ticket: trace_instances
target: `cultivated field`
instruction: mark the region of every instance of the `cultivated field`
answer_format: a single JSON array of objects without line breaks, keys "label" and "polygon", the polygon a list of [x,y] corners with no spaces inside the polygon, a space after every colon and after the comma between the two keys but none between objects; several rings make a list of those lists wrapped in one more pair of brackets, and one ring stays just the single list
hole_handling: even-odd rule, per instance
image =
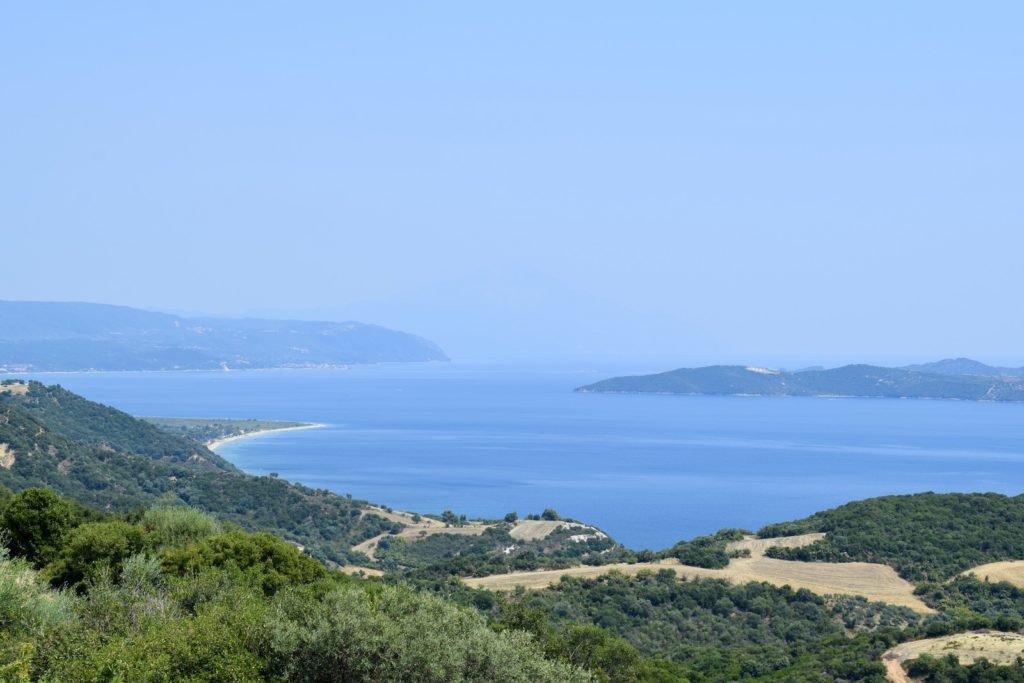
[{"label": "cultivated field", "polygon": [[913,585],[901,578],[889,566],[867,563],[827,563],[787,561],[764,557],[763,553],[769,547],[785,544],[789,547],[797,547],[811,543],[821,538],[821,533],[782,539],[756,539],[752,537],[729,544],[729,550],[749,549],[752,555],[748,558],[735,558],[725,569],[707,569],[683,565],[674,559],[632,564],[619,563],[597,567],[579,566],[561,570],[544,570],[468,578],[463,580],[467,586],[497,590],[512,590],[519,586],[529,589],[542,589],[559,580],[561,576],[592,578],[616,570],[631,576],[646,570],[672,569],[679,577],[725,579],[734,583],[765,582],[780,586],[787,585],[795,589],[803,588],[822,595],[835,594],[860,595],[870,600],[908,607],[922,614],[933,611],[913,594]]},{"label": "cultivated field", "polygon": [[982,581],[986,580],[992,582],[1007,582],[1024,589],[1024,561],[1016,560],[990,563],[978,566],[963,572],[963,575],[973,574]]},{"label": "cultivated field", "polygon": [[975,631],[903,643],[889,650],[882,657],[890,681],[894,683],[906,683],[910,681],[902,668],[902,663],[916,658],[923,654],[928,654],[938,658],[951,654],[956,655],[962,664],[970,664],[983,657],[996,664],[1011,664],[1019,657],[1024,655],[1024,634],[991,631]]}]

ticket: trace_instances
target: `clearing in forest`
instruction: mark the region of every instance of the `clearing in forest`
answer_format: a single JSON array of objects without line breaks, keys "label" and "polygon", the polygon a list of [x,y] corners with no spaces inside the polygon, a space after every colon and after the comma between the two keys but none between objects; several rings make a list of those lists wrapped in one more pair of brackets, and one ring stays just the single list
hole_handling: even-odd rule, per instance
[{"label": "clearing in forest", "polygon": [[990,563],[978,566],[965,571],[963,575],[973,574],[982,581],[999,582],[1007,582],[1024,589],[1024,560],[1011,560]]},{"label": "clearing in forest", "polygon": [[884,653],[882,660],[886,667],[888,679],[894,683],[903,683],[911,680],[905,673],[902,667],[903,663],[925,654],[938,658],[953,654],[957,656],[962,664],[969,665],[982,657],[995,664],[1011,664],[1019,657],[1024,656],[1024,634],[980,630],[902,643]]}]

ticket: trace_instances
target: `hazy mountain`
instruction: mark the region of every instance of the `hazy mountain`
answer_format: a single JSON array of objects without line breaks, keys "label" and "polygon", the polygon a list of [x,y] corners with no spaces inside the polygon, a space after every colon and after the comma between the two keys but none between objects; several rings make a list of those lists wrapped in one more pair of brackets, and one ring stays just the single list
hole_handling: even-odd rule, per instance
[{"label": "hazy mountain", "polygon": [[577,389],[582,392],[656,393],[678,394],[809,396],[834,396],[1015,401],[1024,400],[1024,381],[1017,378],[974,375],[954,375],[920,372],[903,368],[889,368],[867,365],[848,365],[834,369],[791,372],[755,367],[733,366],[714,366],[699,368],[687,368],[649,375],[611,378]]},{"label": "hazy mountain", "polygon": [[0,370],[58,371],[63,370],[142,370],[295,367],[400,361],[447,360],[443,351],[436,345],[418,336],[357,322],[318,322],[287,320],[188,318],[118,306],[82,303],[30,302],[0,302]]},{"label": "hazy mountain", "polygon": [[951,375],[1005,376],[1018,377],[1024,376],[1024,368],[1016,368],[989,366],[981,362],[966,358],[957,358],[955,359],[946,359],[930,363],[906,366],[905,369],[938,374]]},{"label": "hazy mountain", "polygon": [[677,357],[717,352],[719,343],[676,316],[646,314],[577,290],[557,279],[538,273],[512,273],[481,274],[424,288],[408,295],[385,300],[363,302],[331,308],[320,308],[303,311],[303,315],[331,319],[371,319],[390,326],[415,330],[438,342],[455,358],[502,358],[592,355],[636,355],[639,348],[647,354],[673,354]]}]

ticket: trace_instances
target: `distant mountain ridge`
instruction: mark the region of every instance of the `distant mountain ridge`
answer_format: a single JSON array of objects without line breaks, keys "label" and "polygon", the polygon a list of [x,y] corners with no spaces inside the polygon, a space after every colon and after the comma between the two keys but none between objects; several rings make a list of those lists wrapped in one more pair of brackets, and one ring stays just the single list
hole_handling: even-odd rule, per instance
[{"label": "distant mountain ridge", "polygon": [[904,369],[927,373],[953,375],[1003,376],[1008,377],[1024,377],[1024,367],[1015,368],[991,366],[972,359],[962,357],[953,359],[946,359],[930,363],[906,366]]},{"label": "distant mountain ridge", "polygon": [[[578,392],[651,393],[681,394],[785,396],[827,396],[948,399],[1004,401],[1024,401],[1024,373],[1003,375],[1001,368],[994,368],[966,359],[955,359],[917,367],[935,367],[937,370],[925,371],[909,368],[891,368],[868,365],[849,365],[828,370],[811,369],[795,372],[747,366],[712,366],[700,368],[686,368],[648,375],[615,377],[578,388]],[[953,369],[971,369],[970,373],[954,374]]]},{"label": "distant mountain ridge", "polygon": [[325,322],[253,319],[189,318],[119,306],[85,303],[0,301],[0,371],[156,370],[181,370],[335,366],[360,363],[447,360],[447,356],[436,344],[418,336],[358,322]]}]

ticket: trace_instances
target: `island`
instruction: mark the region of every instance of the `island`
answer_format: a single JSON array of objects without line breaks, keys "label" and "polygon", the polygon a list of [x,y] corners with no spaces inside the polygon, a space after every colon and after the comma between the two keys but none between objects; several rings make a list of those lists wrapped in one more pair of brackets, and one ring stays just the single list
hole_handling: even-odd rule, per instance
[{"label": "island", "polygon": [[[581,393],[635,393],[754,396],[792,396],[946,399],[980,401],[1024,401],[1024,370],[1017,374],[1007,374],[1016,370],[991,367],[964,358],[917,366],[895,368],[858,364],[829,369],[816,368],[793,371],[755,366],[721,365],[696,368],[684,368],[655,374],[615,377],[577,388]],[[969,369],[971,373],[951,374],[950,368]]]}]

